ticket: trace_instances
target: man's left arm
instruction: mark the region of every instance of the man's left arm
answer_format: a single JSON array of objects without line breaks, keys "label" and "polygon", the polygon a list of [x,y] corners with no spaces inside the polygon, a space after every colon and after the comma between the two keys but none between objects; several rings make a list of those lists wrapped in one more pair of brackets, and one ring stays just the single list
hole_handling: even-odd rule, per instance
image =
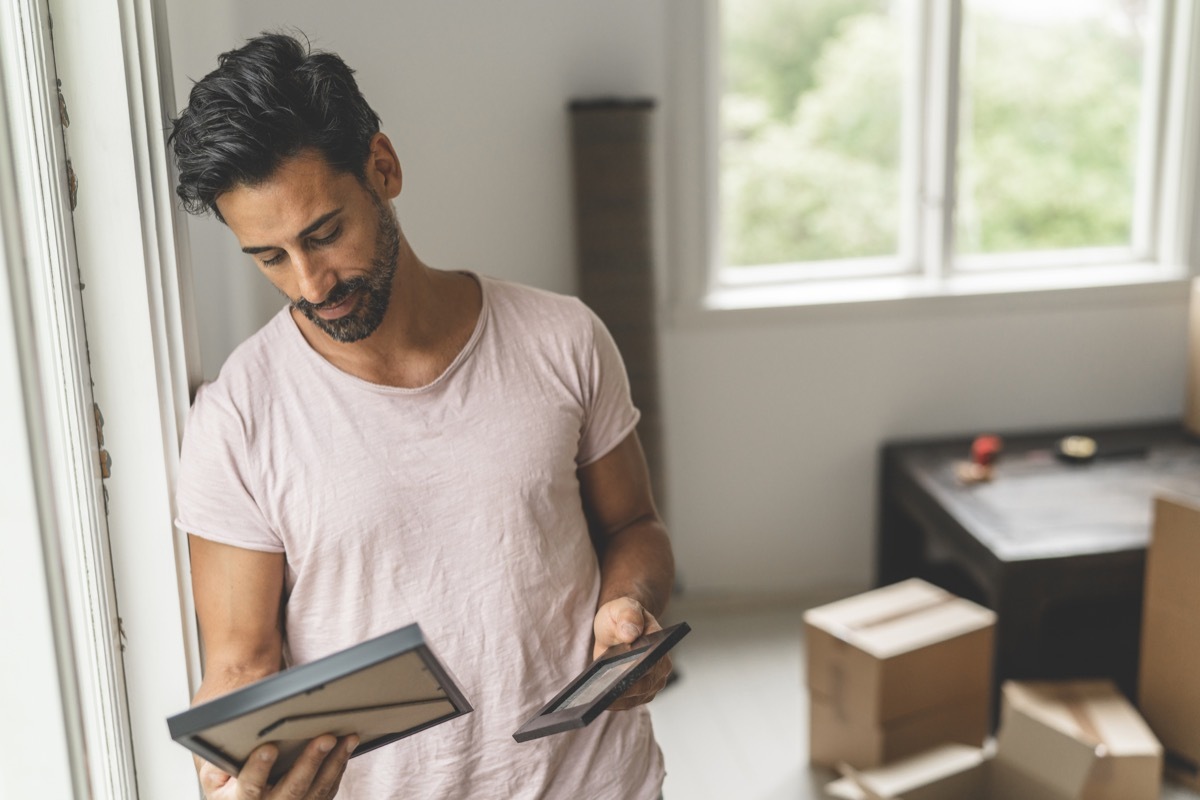
[{"label": "man's left arm", "polygon": [[[613,450],[595,462],[578,470],[584,508],[600,562],[601,580],[597,613],[594,620],[594,659],[612,645],[633,641],[641,635],[662,629],[656,618],[665,610],[674,581],[674,559],[667,532],[654,504],[645,458],[636,432],[632,432]],[[671,670],[670,657],[665,657],[609,708],[616,710],[630,708],[650,701],[665,684]]]}]

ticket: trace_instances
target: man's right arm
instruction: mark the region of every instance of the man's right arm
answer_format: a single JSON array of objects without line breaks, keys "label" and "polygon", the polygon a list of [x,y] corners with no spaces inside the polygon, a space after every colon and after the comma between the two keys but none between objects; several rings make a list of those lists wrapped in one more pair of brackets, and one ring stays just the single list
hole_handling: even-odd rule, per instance
[{"label": "man's right arm", "polygon": [[283,588],[284,554],[255,551],[214,542],[191,534],[189,538],[194,600],[204,646],[204,678],[193,702],[203,702],[279,671],[282,666],[282,641],[281,604]]},{"label": "man's right arm", "polygon": [[[282,602],[285,561],[284,554],[261,552],[218,543],[189,534],[193,592],[204,650],[204,678],[192,703],[207,701],[279,671],[282,667]],[[288,797],[320,798],[333,797],[357,737],[345,737],[340,743],[327,735],[311,742],[293,768],[281,779],[279,788],[289,788]],[[238,780],[256,785],[237,788],[237,782],[215,767],[197,758],[197,770],[207,798],[266,797],[261,788],[276,751],[269,745],[256,750]]]}]

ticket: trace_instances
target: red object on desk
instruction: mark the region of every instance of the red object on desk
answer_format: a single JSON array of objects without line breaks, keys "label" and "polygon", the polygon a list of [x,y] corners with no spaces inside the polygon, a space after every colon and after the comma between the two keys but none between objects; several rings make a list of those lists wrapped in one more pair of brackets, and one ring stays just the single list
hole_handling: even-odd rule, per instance
[{"label": "red object on desk", "polygon": [[974,463],[984,466],[990,466],[995,462],[1003,448],[1003,441],[1001,437],[994,435],[982,435],[975,438],[971,447],[971,459]]}]

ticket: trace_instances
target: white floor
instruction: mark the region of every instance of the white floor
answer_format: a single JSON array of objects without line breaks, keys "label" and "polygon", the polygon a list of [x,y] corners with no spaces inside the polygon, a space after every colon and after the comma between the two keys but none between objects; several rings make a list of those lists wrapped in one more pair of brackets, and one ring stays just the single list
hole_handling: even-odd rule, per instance
[{"label": "white floor", "polygon": [[[806,694],[802,681],[802,608],[799,604],[766,608],[717,608],[710,604],[690,604],[683,598],[667,612],[668,622],[687,621],[693,629],[672,654],[680,678],[650,705],[656,731],[669,770],[663,792],[666,800],[815,800],[826,797],[820,788],[835,776],[830,771],[808,767]],[[1200,794],[1168,786],[1162,794],[1163,800],[1196,800]]]}]

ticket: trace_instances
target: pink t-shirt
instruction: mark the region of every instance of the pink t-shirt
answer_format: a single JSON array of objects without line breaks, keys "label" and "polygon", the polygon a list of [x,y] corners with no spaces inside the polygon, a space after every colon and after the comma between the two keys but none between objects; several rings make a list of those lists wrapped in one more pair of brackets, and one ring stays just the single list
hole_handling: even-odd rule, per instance
[{"label": "pink t-shirt", "polygon": [[187,422],[177,494],[178,526],[188,533],[248,549],[286,553],[286,645],[289,664],[304,663],[416,621],[475,708],[474,712],[351,760],[338,797],[366,800],[393,798],[655,798],[660,791],[664,767],[646,709],[605,713],[585,729],[518,744],[510,736],[588,663],[600,573],[583,513],[576,470],[606,455],[633,431],[638,420],[619,353],[600,320],[577,300],[476,275],[483,289],[483,308],[469,343],[437,380],[417,390],[376,385],[342,372],[310,348],[285,308],[230,356],[216,381],[201,388]]}]

